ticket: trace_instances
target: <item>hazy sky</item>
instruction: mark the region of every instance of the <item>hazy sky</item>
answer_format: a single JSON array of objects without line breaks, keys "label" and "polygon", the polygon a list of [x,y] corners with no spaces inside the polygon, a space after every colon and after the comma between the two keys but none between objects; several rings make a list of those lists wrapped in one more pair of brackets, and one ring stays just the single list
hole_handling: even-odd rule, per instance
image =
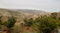
[{"label": "hazy sky", "polygon": [[43,10],[51,12],[58,11],[60,11],[60,0],[0,0],[0,8],[7,8],[12,9],[10,8],[15,9],[34,9]]}]

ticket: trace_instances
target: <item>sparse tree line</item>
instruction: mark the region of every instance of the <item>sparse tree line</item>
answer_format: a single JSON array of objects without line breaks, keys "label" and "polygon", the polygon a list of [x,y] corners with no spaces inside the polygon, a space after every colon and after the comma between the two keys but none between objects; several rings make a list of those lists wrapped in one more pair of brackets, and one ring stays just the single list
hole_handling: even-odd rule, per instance
[{"label": "sparse tree line", "polygon": [[[52,15],[48,17],[46,15],[37,17],[35,20],[32,18],[27,19],[26,17],[24,20],[23,20],[25,24],[23,24],[23,26],[32,27],[34,30],[36,26],[37,33],[53,33],[51,32],[58,28],[59,25],[60,27],[60,19],[57,19],[56,16],[57,16],[56,13],[52,13],[54,14],[50,14]],[[13,29],[12,31],[12,27],[14,27],[17,19],[14,17],[13,16],[8,18],[8,20],[4,22],[2,22],[2,18],[1,20],[2,16],[0,16],[0,28],[1,30],[1,25],[3,25],[7,27],[7,32],[5,33],[12,33]],[[6,31],[5,29],[4,31]],[[53,16],[53,17],[52,18],[52,16]]]}]

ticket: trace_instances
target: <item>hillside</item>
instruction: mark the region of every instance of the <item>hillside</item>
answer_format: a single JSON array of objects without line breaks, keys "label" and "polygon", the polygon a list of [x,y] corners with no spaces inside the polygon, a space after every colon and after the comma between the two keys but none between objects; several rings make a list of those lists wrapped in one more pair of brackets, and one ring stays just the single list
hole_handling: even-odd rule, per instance
[{"label": "hillside", "polygon": [[22,9],[4,9],[0,8],[0,15],[1,15],[7,18],[9,15],[9,17],[12,16],[17,17],[19,19],[23,19],[25,17],[29,18],[30,17],[36,18],[38,14],[39,15],[45,15],[46,13],[46,15],[50,13],[44,11],[38,10],[34,10]]},{"label": "hillside", "polygon": [[[3,22],[1,23],[1,26],[3,26],[1,27],[2,29],[1,30],[3,33],[8,32],[10,31],[11,33],[23,33],[24,32],[25,33],[25,32],[28,32],[28,33],[36,33],[39,32],[40,33],[39,31],[41,31],[40,29],[42,29],[42,32],[43,32],[48,30],[46,30],[48,27],[49,31],[51,30],[51,31],[54,31],[52,30],[53,27],[54,29],[58,27],[56,27],[57,25],[56,25],[57,19],[54,19],[50,17],[48,18],[48,17],[44,16],[40,18],[40,17],[37,16],[40,16],[40,15],[47,15],[50,16],[48,12],[42,11],[41,10],[39,11],[39,10],[23,10],[23,9],[17,10],[15,9],[13,10],[13,9],[0,9],[0,16],[4,16],[1,18],[0,22]],[[10,17],[13,16],[17,18],[17,20],[14,19],[8,19],[8,17]],[[14,24],[14,26],[11,28],[11,31],[10,28],[8,28],[8,26],[10,27],[11,26]],[[51,15],[55,17],[54,15],[56,15],[56,13],[53,13],[53,15]],[[40,28],[40,26],[43,27],[43,28]],[[30,18],[30,19],[27,19],[27,18]],[[44,31],[43,31],[43,28],[44,28]],[[26,17],[26,19],[24,19]],[[54,22],[53,24],[52,22]],[[31,18],[31,17],[33,17]],[[34,19],[34,18],[36,18]],[[5,23],[5,22],[7,22]],[[8,22],[10,22],[8,23]],[[15,22],[17,22],[15,23]],[[2,24],[2,23],[4,23]],[[60,26],[60,24],[59,25]],[[50,25],[48,26],[48,25]],[[37,17],[37,18],[36,17]],[[33,18],[33,19],[32,18]],[[56,20],[56,21],[55,21]],[[60,22],[60,21],[59,21]],[[14,23],[13,22],[14,22]],[[13,23],[13,24],[12,24]],[[3,28],[2,28],[3,27]],[[8,30],[9,29],[9,30]],[[12,32],[13,31],[13,32]]]}]

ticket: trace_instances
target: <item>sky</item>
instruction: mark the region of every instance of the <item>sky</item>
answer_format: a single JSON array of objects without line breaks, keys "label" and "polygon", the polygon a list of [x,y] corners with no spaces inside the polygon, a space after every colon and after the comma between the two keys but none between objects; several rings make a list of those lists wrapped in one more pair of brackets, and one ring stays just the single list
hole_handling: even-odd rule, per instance
[{"label": "sky", "polygon": [[0,0],[0,8],[4,8],[11,9],[34,9],[39,10],[43,10],[51,12],[55,12],[60,11],[60,0]]}]

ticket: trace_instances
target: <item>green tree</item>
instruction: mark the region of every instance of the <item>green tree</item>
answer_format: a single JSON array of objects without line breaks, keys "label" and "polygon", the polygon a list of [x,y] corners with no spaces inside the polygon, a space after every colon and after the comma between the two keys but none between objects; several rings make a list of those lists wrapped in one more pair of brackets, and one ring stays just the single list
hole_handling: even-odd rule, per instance
[{"label": "green tree", "polygon": [[57,28],[56,20],[50,17],[44,16],[40,17],[39,16],[36,20],[39,24],[39,28],[38,28],[40,32],[40,33],[44,32],[42,33],[49,33],[53,30]]},{"label": "green tree", "polygon": [[55,12],[53,13],[51,13],[51,17],[55,19],[57,19],[57,13]]},{"label": "green tree", "polygon": [[0,31],[2,27],[2,18],[1,20],[2,16],[0,16]]},{"label": "green tree", "polygon": [[2,18],[1,20],[2,16],[0,16],[0,26],[2,23]]},{"label": "green tree", "polygon": [[16,18],[12,16],[13,17],[8,18],[8,20],[9,21],[5,22],[5,26],[6,26],[8,30],[7,33],[11,33],[11,28],[15,25],[16,21]]},{"label": "green tree", "polygon": [[26,19],[26,17],[24,20],[25,24],[24,25],[29,27],[32,26],[32,25],[34,22],[33,18]]}]

